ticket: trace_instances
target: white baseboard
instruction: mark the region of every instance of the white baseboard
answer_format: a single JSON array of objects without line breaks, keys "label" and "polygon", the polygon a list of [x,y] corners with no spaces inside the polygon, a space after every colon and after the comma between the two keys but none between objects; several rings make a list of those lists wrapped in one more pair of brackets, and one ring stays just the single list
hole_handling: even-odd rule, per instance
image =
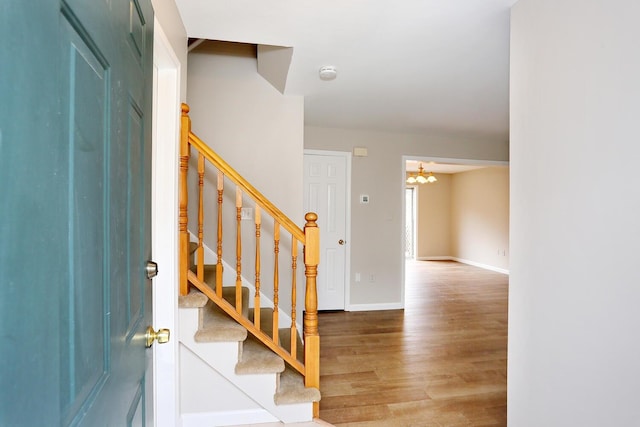
[{"label": "white baseboard", "polygon": [[366,304],[352,304],[345,308],[345,311],[372,311],[389,310],[404,309],[404,304],[400,302],[396,303],[388,303]]},{"label": "white baseboard", "polygon": [[432,257],[417,257],[416,260],[423,261],[436,261],[449,260],[458,262],[470,265],[492,271],[504,274],[509,275],[509,270],[485,264],[473,261],[455,257],[447,256],[436,256]]},{"label": "white baseboard", "polygon": [[451,259],[458,262],[474,266],[488,270],[504,274],[509,275],[509,270],[480,263],[473,261],[463,259],[454,257],[451,258]]},{"label": "white baseboard", "polygon": [[266,410],[256,409],[250,410],[234,411],[210,413],[189,413],[181,415],[182,427],[208,427],[234,425],[253,424],[272,422],[278,422],[278,419],[271,415]]}]

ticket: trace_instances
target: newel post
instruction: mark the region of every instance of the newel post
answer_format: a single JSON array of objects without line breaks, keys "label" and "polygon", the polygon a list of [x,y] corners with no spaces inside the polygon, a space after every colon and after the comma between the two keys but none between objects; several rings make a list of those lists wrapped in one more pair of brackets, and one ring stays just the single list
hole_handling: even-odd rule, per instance
[{"label": "newel post", "polygon": [[[304,322],[305,368],[306,372],[305,379],[305,386],[310,387],[320,388],[319,380],[320,374],[320,339],[318,330],[317,293],[316,281],[320,247],[319,242],[319,229],[316,223],[317,218],[317,214],[310,212],[305,215],[306,223],[304,229],[305,236],[304,257],[306,282],[305,305]],[[314,401],[313,410],[313,417],[319,417],[319,403]]]},{"label": "newel post", "polygon": [[188,224],[188,217],[187,208],[188,204],[187,181],[188,166],[190,154],[189,141],[189,135],[191,128],[191,123],[189,115],[189,106],[183,102],[181,108],[182,112],[181,119],[180,149],[179,166],[179,289],[180,295],[187,295],[188,291],[188,281],[187,277],[188,265],[188,249],[189,245]]}]

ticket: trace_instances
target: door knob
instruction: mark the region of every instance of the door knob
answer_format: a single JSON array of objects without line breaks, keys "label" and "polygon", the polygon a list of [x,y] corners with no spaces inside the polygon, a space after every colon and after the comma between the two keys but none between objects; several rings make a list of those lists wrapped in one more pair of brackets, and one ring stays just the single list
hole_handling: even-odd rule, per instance
[{"label": "door knob", "polygon": [[337,242],[341,245],[344,245],[346,242],[342,239],[341,239]]},{"label": "door knob", "polygon": [[146,346],[147,348],[151,347],[154,341],[157,340],[159,344],[163,344],[168,342],[170,338],[170,329],[160,329],[156,332],[151,325],[146,329],[145,339],[146,337]]},{"label": "door knob", "polygon": [[158,264],[153,261],[148,261],[146,265],[145,269],[147,276],[148,279],[152,279],[154,277],[158,274]]}]

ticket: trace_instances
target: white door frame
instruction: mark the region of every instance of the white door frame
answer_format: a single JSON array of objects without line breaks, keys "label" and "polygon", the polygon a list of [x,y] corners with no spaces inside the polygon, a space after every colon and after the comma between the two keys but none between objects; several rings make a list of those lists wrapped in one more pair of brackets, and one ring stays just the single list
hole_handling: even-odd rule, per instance
[{"label": "white door frame", "polygon": [[[346,166],[345,177],[345,233],[345,238],[347,245],[345,252],[344,287],[344,303],[345,311],[351,311],[350,296],[350,278],[351,228],[351,162],[352,156],[351,152],[335,151],[324,150],[304,149],[304,155],[315,155],[332,156],[344,158]],[[319,262],[322,263],[322,258]],[[304,191],[307,191],[305,187]]]},{"label": "white door frame", "polygon": [[[402,174],[400,182],[401,188],[403,196],[406,186],[406,162],[409,160],[416,160],[426,163],[431,162],[447,164],[475,165],[492,166],[509,166],[509,161],[476,160],[472,159],[446,158],[423,156],[415,156],[403,155],[401,168]],[[405,303],[405,269],[404,267],[406,260],[404,256],[404,251],[400,251],[401,263],[403,267],[401,270],[401,296],[402,306],[404,309]],[[406,226],[405,222],[406,208],[403,197],[400,235],[402,240],[402,248],[404,248],[404,231]]]},{"label": "white door frame", "polygon": [[154,261],[158,263],[159,274],[153,281],[153,325],[155,329],[168,328],[171,332],[169,343],[153,346],[153,392],[154,426],[179,426],[178,325],[177,319],[178,247],[178,162],[180,102],[180,78],[181,66],[177,56],[157,19],[154,17],[154,70],[153,103],[152,186],[152,252]]}]

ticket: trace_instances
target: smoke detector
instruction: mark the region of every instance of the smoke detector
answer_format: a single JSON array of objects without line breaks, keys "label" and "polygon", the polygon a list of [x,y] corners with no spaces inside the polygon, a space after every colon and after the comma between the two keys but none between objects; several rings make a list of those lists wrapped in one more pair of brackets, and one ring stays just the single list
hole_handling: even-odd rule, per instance
[{"label": "smoke detector", "polygon": [[337,76],[337,72],[335,67],[333,66],[324,66],[320,68],[319,72],[319,76],[321,80],[326,81],[334,80]]}]

